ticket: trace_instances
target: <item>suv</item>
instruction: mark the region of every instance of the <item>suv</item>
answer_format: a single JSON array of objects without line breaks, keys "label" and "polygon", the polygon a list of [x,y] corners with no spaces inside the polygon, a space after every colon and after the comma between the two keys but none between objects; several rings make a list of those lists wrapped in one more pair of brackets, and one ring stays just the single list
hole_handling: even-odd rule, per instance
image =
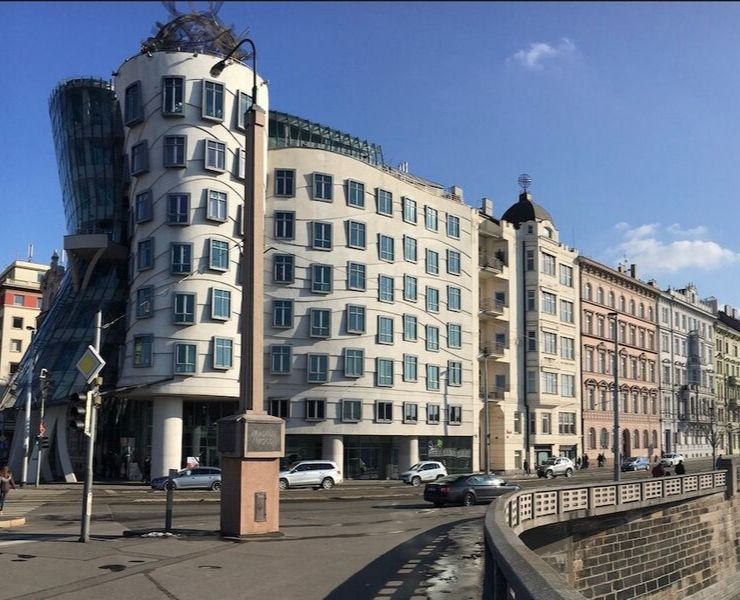
[{"label": "suv", "polygon": [[437,480],[448,475],[446,468],[442,463],[435,461],[423,461],[414,465],[407,471],[400,474],[400,479],[406,483],[414,486],[418,486],[423,482],[428,482]]},{"label": "suv", "polygon": [[648,458],[642,457],[629,457],[623,459],[621,466],[621,471],[634,471],[643,470],[648,471],[650,467],[650,463]]},{"label": "suv", "polygon": [[537,470],[538,477],[545,477],[549,480],[558,475],[564,475],[569,478],[573,475],[575,468],[573,462],[568,457],[551,457],[540,464]]},{"label": "suv", "polygon": [[677,465],[681,461],[686,461],[683,455],[679,453],[668,453],[663,456],[660,462],[661,465],[665,467],[671,467]]},{"label": "suv", "polygon": [[289,468],[279,473],[279,486],[280,490],[285,490],[289,488],[304,487],[308,487],[330,489],[335,485],[342,482],[343,478],[337,464],[333,461],[317,460],[308,460],[295,463]]}]

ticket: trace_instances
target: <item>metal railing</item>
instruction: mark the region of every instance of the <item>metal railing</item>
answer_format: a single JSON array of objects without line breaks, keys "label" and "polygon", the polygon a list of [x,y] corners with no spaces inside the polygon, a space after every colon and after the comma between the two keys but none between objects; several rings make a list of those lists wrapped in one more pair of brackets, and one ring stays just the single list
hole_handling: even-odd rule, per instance
[{"label": "metal railing", "polygon": [[[504,400],[504,394],[510,391],[509,385],[504,386],[495,386],[488,389],[488,400]],[[479,393],[480,398],[485,398],[486,394],[486,390],[481,386]]]},{"label": "metal railing", "polygon": [[481,343],[481,353],[485,355],[492,356],[503,356],[505,349],[509,346],[503,342],[492,341],[488,340]]},{"label": "metal railing", "polygon": [[504,309],[506,305],[504,301],[497,300],[493,299],[481,299],[479,302],[479,312],[487,314],[494,314],[498,315],[503,314]]},{"label": "metal railing", "polygon": [[491,253],[479,253],[479,268],[501,272],[506,264],[499,258],[495,256],[497,255]]}]

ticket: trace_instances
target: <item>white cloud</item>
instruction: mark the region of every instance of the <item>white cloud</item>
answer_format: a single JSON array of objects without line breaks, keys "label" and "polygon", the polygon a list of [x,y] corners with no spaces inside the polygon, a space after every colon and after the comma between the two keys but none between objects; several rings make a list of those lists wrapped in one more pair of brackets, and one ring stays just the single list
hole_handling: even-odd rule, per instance
[{"label": "white cloud", "polygon": [[655,273],[673,273],[685,269],[714,270],[730,264],[740,263],[740,253],[724,248],[714,241],[703,239],[709,232],[705,226],[684,229],[677,222],[664,227],[659,223],[645,224],[633,227],[625,223],[618,223],[614,228],[621,232],[622,239],[616,247],[611,249],[611,253],[620,259],[627,258],[628,263],[636,263],[642,272]]},{"label": "white cloud", "polygon": [[535,71],[539,71],[544,69],[546,63],[565,59],[571,57],[576,53],[577,49],[575,45],[570,39],[563,37],[557,45],[553,45],[543,42],[539,42],[531,43],[527,49],[523,49],[518,51],[508,58],[507,61],[516,63],[528,70]]}]

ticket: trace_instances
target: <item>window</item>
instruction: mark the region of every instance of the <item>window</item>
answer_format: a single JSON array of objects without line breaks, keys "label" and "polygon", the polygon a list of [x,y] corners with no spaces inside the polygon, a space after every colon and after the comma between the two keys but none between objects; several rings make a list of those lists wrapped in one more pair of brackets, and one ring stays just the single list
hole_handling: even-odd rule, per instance
[{"label": "window", "polygon": [[[573,287],[573,271],[572,267],[561,264],[560,267],[560,279],[559,277],[560,284],[569,287]],[[613,293],[612,298],[613,300]]]},{"label": "window", "polygon": [[224,172],[226,167],[226,145],[225,143],[213,140],[205,140],[205,168],[214,171]]},{"label": "window", "polygon": [[137,270],[140,271],[153,268],[154,264],[154,239],[146,239],[137,243]]},{"label": "window", "polygon": [[536,290],[527,290],[526,301],[526,311],[536,311]]},{"label": "window", "polygon": [[348,262],[347,265],[347,290],[357,290],[362,291],[366,290],[366,265],[360,263]]},{"label": "window", "polygon": [[163,97],[162,112],[165,115],[175,115],[182,116],[184,112],[183,106],[184,90],[184,77],[164,77],[162,87],[162,99]]},{"label": "window", "polygon": [[345,377],[357,378],[364,375],[364,352],[362,349],[350,348],[344,348],[344,373]]},{"label": "window", "polygon": [[319,338],[326,338],[330,337],[331,321],[331,311],[328,309],[322,309],[312,308],[309,310],[310,324],[310,337]]},{"label": "window", "polygon": [[564,397],[575,397],[575,375],[563,374],[561,376],[561,395]]},{"label": "window", "polygon": [[366,249],[366,225],[363,223],[355,221],[347,221],[347,244],[349,248]]},{"label": "window", "polygon": [[347,180],[346,185],[346,202],[348,206],[359,208],[364,208],[365,200],[364,196],[365,192],[364,184],[353,180]]},{"label": "window", "polygon": [[417,262],[417,240],[412,237],[404,235],[403,238],[403,248],[404,260],[410,262]]},{"label": "window", "polygon": [[345,399],[341,401],[341,418],[343,422],[359,422],[362,418],[362,401],[358,399]]},{"label": "window", "polygon": [[461,339],[462,335],[462,328],[460,324],[453,324],[449,323],[451,324],[447,324],[447,328],[448,348],[452,348],[456,349],[462,347],[462,343]]},{"label": "window", "polygon": [[447,366],[447,382],[449,386],[453,386],[457,387],[462,385],[462,362],[458,361],[448,361]]},{"label": "window", "polygon": [[435,288],[430,287],[426,287],[426,308],[427,312],[438,313],[439,311],[439,291]]},{"label": "window", "polygon": [[331,175],[318,173],[314,173],[312,177],[313,181],[312,189],[313,193],[312,197],[314,200],[327,201],[332,201],[332,197],[333,179]]},{"label": "window", "polygon": [[305,399],[305,419],[309,421],[325,420],[325,399]]},{"label": "window", "polygon": [[148,147],[147,141],[144,141],[132,146],[131,153],[131,175],[136,175],[147,172],[149,170]]},{"label": "window", "polygon": [[231,292],[228,290],[218,289],[214,288],[212,292],[211,315],[211,319],[226,320],[230,318],[231,304]]},{"label": "window", "polygon": [[416,382],[418,378],[418,358],[412,355],[404,354],[403,357],[403,382]]},{"label": "window", "polygon": [[576,413],[559,413],[558,417],[559,425],[559,434],[567,434],[576,435]]},{"label": "window", "polygon": [[542,304],[543,302],[542,311],[545,313],[555,315],[557,313],[556,295],[546,292],[542,292]]},{"label": "window", "polygon": [[450,274],[459,275],[461,270],[460,253],[457,251],[447,249],[446,254],[447,252],[447,272]]},{"label": "window", "polygon": [[453,286],[447,286],[447,306],[448,310],[453,311],[461,311],[461,289],[457,287]]},{"label": "window", "polygon": [[403,221],[408,223],[415,224],[417,223],[417,206],[415,201],[411,199],[406,197],[402,197],[402,217]]},{"label": "window", "polygon": [[393,344],[393,317],[378,316],[377,321],[377,343],[382,344]]},{"label": "window", "polygon": [[327,294],[332,291],[332,266],[330,265],[312,264],[310,268],[311,272],[311,289],[312,293]]},{"label": "window", "polygon": [[23,327],[23,318],[21,317],[12,317],[12,328],[17,329],[22,329]]},{"label": "window", "polygon": [[447,236],[456,239],[460,239],[460,222],[459,217],[447,214],[446,226],[446,230]]},{"label": "window", "polygon": [[213,358],[213,369],[230,369],[233,365],[233,340],[229,338],[213,337],[213,344],[214,349]]},{"label": "window", "polygon": [[295,213],[291,211],[276,211],[274,214],[274,234],[276,239],[294,240],[295,235]]},{"label": "window", "polygon": [[143,111],[141,87],[140,82],[135,82],[127,87],[125,91],[124,112],[124,121],[126,125],[130,127],[143,120],[144,116]]},{"label": "window", "polygon": [[275,196],[284,197],[291,197],[295,196],[295,171],[288,169],[275,169]]},{"label": "window", "polygon": [[438,214],[437,210],[427,206],[425,208],[425,227],[429,230],[437,232],[438,228]]},{"label": "window", "polygon": [[557,335],[553,333],[549,332],[542,332],[543,346],[543,352],[549,354],[557,354]]},{"label": "window", "polygon": [[186,167],[186,136],[180,135],[164,136],[163,153],[163,163],[164,167]]},{"label": "window", "polygon": [[152,211],[152,195],[151,190],[147,190],[136,195],[135,200],[135,217],[136,223],[140,223],[152,220],[153,216]]},{"label": "window", "polygon": [[291,365],[291,355],[292,347],[288,345],[278,346],[274,345],[270,347],[270,370],[271,374],[286,374],[290,373]]},{"label": "window", "polygon": [[196,305],[194,293],[175,293],[173,305],[174,312],[173,317],[175,324],[193,324],[195,321],[195,307]]},{"label": "window", "polygon": [[416,423],[418,420],[418,404],[414,403],[404,402],[403,405],[403,423]]},{"label": "window", "polygon": [[312,248],[319,250],[332,250],[332,224],[325,222],[312,222]]},{"label": "window", "polygon": [[526,347],[528,352],[537,352],[537,338],[536,331],[531,330],[527,332],[527,339],[526,341],[527,345]]},{"label": "window", "polygon": [[379,259],[390,262],[394,262],[394,238],[380,234],[378,236],[378,245]]},{"label": "window", "polygon": [[207,210],[206,219],[225,222],[228,216],[228,212],[227,193],[214,190],[207,190]]},{"label": "window", "polygon": [[413,342],[417,341],[418,337],[418,324],[417,317],[412,315],[404,314],[403,317],[403,340]]},{"label": "window", "polygon": [[574,339],[560,336],[561,345],[560,354],[561,358],[570,360],[574,360],[574,345],[575,347]]},{"label": "window", "polygon": [[285,419],[289,418],[289,400],[281,398],[270,398],[268,401],[268,413],[269,415]]},{"label": "window", "polygon": [[346,325],[347,333],[361,334],[365,332],[365,307],[363,306],[349,304],[346,308]]},{"label": "window", "polygon": [[273,300],[272,304],[273,310],[273,326],[277,328],[291,328],[293,325],[293,300]]},{"label": "window", "polygon": [[432,424],[438,424],[440,421],[440,406],[437,404],[427,404],[427,423]]},{"label": "window", "polygon": [[541,434],[552,434],[552,416],[550,412],[541,413]]},{"label": "window", "polygon": [[543,252],[542,255],[542,270],[544,274],[555,276],[556,272],[556,264],[554,256]]},{"label": "window", "polygon": [[183,343],[175,343],[175,374],[190,374],[196,372],[196,355],[197,349],[195,344]]},{"label": "window", "polygon": [[376,203],[377,213],[385,215],[392,216],[393,212],[392,199],[392,193],[383,189],[377,188],[376,191]]},{"label": "window", "polygon": [[599,286],[597,289],[596,300],[596,302],[600,304],[604,304],[604,292],[603,288]]},{"label": "window", "polygon": [[173,193],[167,195],[167,221],[169,224],[180,225],[185,225],[189,224],[189,207],[190,195],[183,193]]},{"label": "window", "polygon": [[426,349],[428,351],[435,351],[435,352],[439,350],[439,328],[435,326],[425,325]]},{"label": "window", "polygon": [[378,300],[382,302],[386,302],[390,303],[394,302],[394,278],[387,276],[379,275],[378,282]]},{"label": "window", "polygon": [[212,239],[208,241],[210,246],[209,255],[209,268],[214,270],[227,271],[229,267],[229,246],[227,241]]},{"label": "window", "polygon": [[417,281],[416,277],[405,275],[403,279],[403,296],[404,300],[411,302],[417,302]]},{"label": "window", "polygon": [[203,118],[217,120],[223,120],[224,114],[224,88],[222,84],[211,81],[203,81],[203,93],[202,114]]},{"label": "window", "polygon": [[307,356],[307,383],[323,383],[328,381],[328,354],[319,354],[309,353]]},{"label": "window", "polygon": [[393,360],[384,358],[376,358],[376,385],[380,387],[391,387],[393,384]]},{"label": "window", "polygon": [[609,448],[609,443],[610,443],[608,430],[604,428],[602,428],[600,432],[600,447],[603,448]]},{"label": "window", "polygon": [[133,353],[133,367],[147,367],[152,366],[153,352],[153,335],[140,335],[138,336],[134,336]]},{"label": "window", "polygon": [[153,314],[153,310],[154,290],[153,286],[147,286],[138,289],[136,295],[136,317],[141,319],[151,317]]},{"label": "window", "polygon": [[517,410],[514,414],[514,420],[513,425],[515,434],[522,434],[522,413]]},{"label": "window", "polygon": [[458,424],[458,425],[462,423],[462,406],[450,406],[448,409],[448,423],[453,425]]},{"label": "window", "polygon": [[376,401],[376,422],[392,422],[393,418],[393,403],[386,401]]},{"label": "window", "polygon": [[438,275],[439,271],[439,256],[437,252],[427,249],[425,253],[426,273],[434,275]]},{"label": "window", "polygon": [[574,323],[573,302],[562,300],[560,302],[560,320],[564,322],[570,323]]},{"label": "window", "polygon": [[439,391],[439,367],[436,365],[427,365],[427,389],[431,392]]},{"label": "window", "polygon": [[18,339],[11,339],[10,342],[10,351],[13,352],[21,352],[22,350],[22,340]]},{"label": "window", "polygon": [[292,283],[294,280],[294,256],[290,255],[274,255],[273,260],[273,282],[278,283]]},{"label": "window", "polygon": [[556,373],[544,372],[543,375],[543,393],[548,394],[558,394],[558,376]]},{"label": "window", "polygon": [[526,249],[526,271],[535,271],[535,254],[533,249]]}]

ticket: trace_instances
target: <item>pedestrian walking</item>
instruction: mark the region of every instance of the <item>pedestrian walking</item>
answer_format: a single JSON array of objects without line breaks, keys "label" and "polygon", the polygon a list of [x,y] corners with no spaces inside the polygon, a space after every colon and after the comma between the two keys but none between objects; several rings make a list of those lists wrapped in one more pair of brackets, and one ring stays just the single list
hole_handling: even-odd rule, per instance
[{"label": "pedestrian walking", "polygon": [[665,475],[665,472],[661,463],[657,463],[653,469],[652,470],[652,476],[655,477],[661,477]]},{"label": "pedestrian walking", "polygon": [[151,459],[148,454],[143,461],[143,478],[145,483],[150,483],[151,467]]},{"label": "pedestrian walking", "polygon": [[527,459],[525,459],[523,464],[524,474],[528,476],[529,474],[530,476],[530,467],[529,463]]},{"label": "pedestrian walking", "polygon": [[675,474],[678,475],[684,475],[686,471],[682,460],[679,460],[679,463],[676,465],[675,470]]},{"label": "pedestrian walking", "polygon": [[717,458],[715,464],[715,469],[719,469],[720,468],[720,464],[722,460],[722,455],[720,454]]},{"label": "pedestrian walking", "polygon": [[0,515],[3,514],[4,505],[7,495],[11,489],[16,489],[16,485],[12,474],[7,466],[5,466],[0,469]]},{"label": "pedestrian walking", "polygon": [[588,469],[589,465],[589,459],[588,455],[584,454],[582,460],[582,468],[584,469]]}]

